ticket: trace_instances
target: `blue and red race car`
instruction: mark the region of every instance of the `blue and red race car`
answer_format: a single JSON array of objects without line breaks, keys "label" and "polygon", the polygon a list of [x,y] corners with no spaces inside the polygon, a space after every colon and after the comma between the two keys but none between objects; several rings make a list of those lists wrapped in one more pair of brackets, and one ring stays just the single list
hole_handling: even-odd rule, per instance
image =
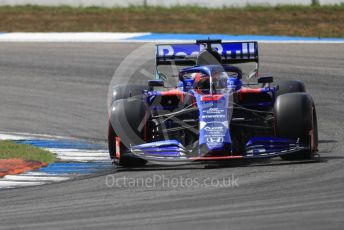
[{"label": "blue and red race car", "polygon": [[[301,159],[312,159],[317,151],[318,140],[316,110],[312,97],[305,90],[304,84],[300,81],[287,80],[273,84],[273,77],[259,77],[256,83],[244,82],[258,75],[258,42],[223,42],[219,40],[199,40],[192,44],[167,44],[156,46],[156,61],[157,79],[149,81],[147,85],[130,85],[114,87],[109,124],[108,140],[110,156],[114,163],[126,167],[143,166],[147,161],[160,162],[221,161],[237,159],[281,157],[286,160]],[[182,66],[177,77],[178,81],[174,87],[166,87],[167,77],[158,68],[165,65]],[[252,63],[254,68],[245,75],[240,65]]]}]

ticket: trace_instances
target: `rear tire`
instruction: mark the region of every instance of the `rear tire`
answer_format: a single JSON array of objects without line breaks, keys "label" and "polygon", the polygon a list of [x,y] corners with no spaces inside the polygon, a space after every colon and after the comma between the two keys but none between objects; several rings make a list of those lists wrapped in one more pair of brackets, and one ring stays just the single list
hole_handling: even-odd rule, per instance
[{"label": "rear tire", "polygon": [[276,97],[284,94],[291,93],[302,92],[306,92],[306,89],[304,84],[302,81],[292,80],[283,80],[278,82],[278,89],[276,93]]},{"label": "rear tire", "polygon": [[112,103],[117,100],[121,99],[125,99],[136,96],[141,95],[142,95],[144,89],[145,90],[149,90],[149,89],[148,85],[130,84],[128,85],[121,85],[113,87],[112,94],[112,99],[111,103]]},{"label": "rear tire", "polygon": [[300,144],[308,148],[304,150],[288,155],[280,157],[285,160],[289,160],[312,159],[314,156],[314,154],[317,150],[318,141],[317,124],[316,113],[314,103],[310,95],[306,93],[287,93],[289,94],[284,94],[277,97],[274,108],[276,133],[278,137],[291,139],[295,140],[299,139]]}]

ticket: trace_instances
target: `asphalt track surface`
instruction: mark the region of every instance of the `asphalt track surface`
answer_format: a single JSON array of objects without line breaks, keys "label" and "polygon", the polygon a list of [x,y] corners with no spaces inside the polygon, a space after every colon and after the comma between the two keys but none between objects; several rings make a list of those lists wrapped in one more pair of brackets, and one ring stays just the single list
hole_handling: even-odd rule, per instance
[{"label": "asphalt track surface", "polygon": [[[342,229],[344,222],[344,133],[343,129],[344,115],[344,64],[343,60],[344,44],[260,44],[261,72],[272,74],[279,79],[288,78],[304,80],[316,103],[318,115],[321,160],[317,163],[293,163],[276,160],[264,162],[254,165],[236,164],[226,167],[195,165],[172,167],[150,167],[134,170],[122,170],[114,169],[88,178],[43,186],[0,191],[0,229],[112,229],[116,228],[131,229],[295,229]],[[75,137],[102,143],[106,141],[107,111],[107,90],[114,71],[126,55],[141,44],[117,43],[112,44],[14,43],[0,43],[0,126],[3,131],[41,133]],[[207,178],[224,179],[233,178],[237,178],[238,187],[234,182],[233,187],[205,186],[186,186],[178,182],[169,186],[166,180],[174,178],[191,178],[201,183]],[[138,179],[156,178],[155,183],[150,183],[146,186],[107,186],[105,182],[108,175]],[[165,180],[156,181],[159,176]]]}]

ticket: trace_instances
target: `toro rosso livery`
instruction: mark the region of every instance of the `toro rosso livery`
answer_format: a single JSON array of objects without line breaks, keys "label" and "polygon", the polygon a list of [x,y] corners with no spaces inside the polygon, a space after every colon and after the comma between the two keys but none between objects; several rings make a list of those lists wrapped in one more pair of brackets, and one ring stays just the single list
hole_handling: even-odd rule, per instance
[{"label": "toro rosso livery", "polygon": [[[249,79],[258,75],[258,42],[221,42],[221,40],[200,40],[193,44],[156,45],[156,61],[157,79],[149,81],[147,85],[130,85],[114,87],[111,108],[108,139],[110,156],[114,163],[127,167],[141,166],[147,162],[216,161],[251,158],[266,158],[280,156],[285,160],[302,159],[311,159],[317,151],[317,123],[315,107],[311,96],[305,92],[305,85],[299,81],[284,80],[274,84],[272,77],[259,77],[256,83],[249,83]],[[170,65],[176,66],[180,69],[177,76],[167,77],[158,67]],[[247,75],[239,65],[250,63],[255,67]],[[177,79],[174,87],[165,87],[171,78]]]}]

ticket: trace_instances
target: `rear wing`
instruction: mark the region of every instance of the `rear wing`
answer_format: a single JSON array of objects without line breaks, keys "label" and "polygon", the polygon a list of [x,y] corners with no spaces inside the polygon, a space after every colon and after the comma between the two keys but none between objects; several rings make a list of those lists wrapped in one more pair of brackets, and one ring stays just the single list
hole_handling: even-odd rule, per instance
[{"label": "rear wing", "polygon": [[258,64],[258,44],[256,41],[240,42],[221,42],[221,40],[202,40],[195,43],[185,44],[160,44],[156,45],[156,65],[183,65],[188,66],[195,65],[198,56],[201,51],[207,49],[207,46],[211,46],[211,48],[216,50],[221,56],[221,64],[230,64],[241,63],[254,62]]}]

